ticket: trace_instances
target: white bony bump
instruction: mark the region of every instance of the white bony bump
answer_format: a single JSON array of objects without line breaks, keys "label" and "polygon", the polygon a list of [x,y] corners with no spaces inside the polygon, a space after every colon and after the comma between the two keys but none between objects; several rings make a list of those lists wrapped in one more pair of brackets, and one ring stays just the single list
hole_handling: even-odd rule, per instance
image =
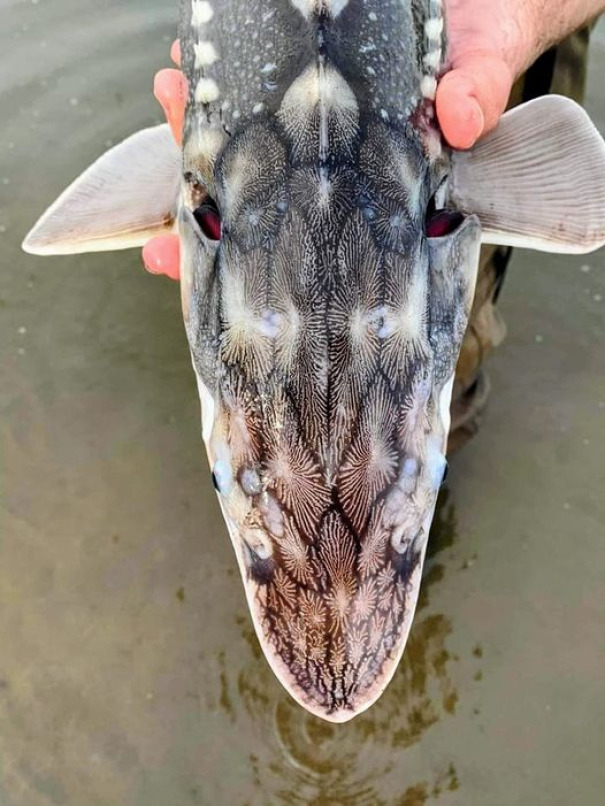
[{"label": "white bony bump", "polygon": [[423,64],[427,71],[432,74],[436,74],[441,64],[442,56],[442,49],[436,49],[429,52],[423,57]]},{"label": "white bony bump", "polygon": [[433,41],[440,41],[444,27],[444,20],[442,16],[432,18],[429,18],[425,24],[425,33],[428,40]]},{"label": "white bony bump", "polygon": [[194,44],[195,64],[197,68],[201,68],[210,66],[218,60],[218,54],[214,45],[208,41],[200,41]]},{"label": "white bony bump", "polygon": [[436,78],[432,75],[424,75],[421,81],[421,92],[424,97],[430,100],[434,100],[436,96],[437,84]]},{"label": "white bony bump", "polygon": [[200,104],[207,104],[217,100],[220,94],[219,88],[216,82],[212,79],[204,77],[198,81],[196,88],[195,95],[196,102]]},{"label": "white bony bump", "polygon": [[192,23],[195,27],[200,28],[211,20],[214,15],[214,10],[210,2],[206,0],[193,0],[192,7]]}]

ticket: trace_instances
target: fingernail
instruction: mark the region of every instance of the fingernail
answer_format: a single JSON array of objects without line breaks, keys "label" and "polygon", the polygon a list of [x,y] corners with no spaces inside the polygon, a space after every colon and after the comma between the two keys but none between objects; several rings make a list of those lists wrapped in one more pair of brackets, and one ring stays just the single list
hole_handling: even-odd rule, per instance
[{"label": "fingernail", "polygon": [[170,90],[170,83],[168,79],[168,70],[162,70],[155,75],[154,80],[153,92],[156,99],[162,107],[165,114],[168,117],[170,111],[172,94]]},{"label": "fingernail", "polygon": [[181,144],[184,119],[184,113],[188,89],[187,80],[179,70],[168,68],[158,72],[155,77],[153,90],[156,98],[162,107],[177,143]]},{"label": "fingernail", "polygon": [[171,68],[167,68],[160,71],[155,75],[154,80],[153,92],[155,97],[162,107],[165,113],[169,112],[175,97],[176,79],[174,74],[178,72]]},{"label": "fingernail", "polygon": [[464,102],[460,113],[461,117],[461,126],[468,140],[467,148],[470,148],[480,137],[484,131],[485,121],[483,112],[479,103],[475,97],[467,97]]}]

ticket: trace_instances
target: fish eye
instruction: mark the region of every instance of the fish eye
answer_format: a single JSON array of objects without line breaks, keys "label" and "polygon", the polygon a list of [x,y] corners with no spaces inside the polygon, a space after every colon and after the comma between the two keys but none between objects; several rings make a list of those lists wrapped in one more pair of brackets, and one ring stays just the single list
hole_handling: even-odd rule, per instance
[{"label": "fish eye", "polygon": [[193,212],[194,217],[203,234],[210,240],[219,241],[221,237],[221,233],[222,225],[220,212],[214,200],[209,197],[205,197],[203,201]]},{"label": "fish eye", "polygon": [[451,234],[457,230],[464,221],[464,216],[457,211],[448,209],[444,207],[445,200],[444,187],[442,184],[430,200],[425,215],[425,233],[427,238],[440,238]]},{"label": "fish eye", "polygon": [[428,238],[440,238],[451,234],[457,230],[464,220],[464,216],[457,211],[441,210],[427,217],[425,225],[425,233]]}]

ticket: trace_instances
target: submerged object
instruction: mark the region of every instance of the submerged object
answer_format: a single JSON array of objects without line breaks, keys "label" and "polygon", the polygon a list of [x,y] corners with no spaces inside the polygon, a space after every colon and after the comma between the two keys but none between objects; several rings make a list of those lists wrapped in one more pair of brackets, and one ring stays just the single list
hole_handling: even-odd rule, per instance
[{"label": "submerged object", "polygon": [[498,129],[469,152],[452,153],[443,145],[432,108],[437,79],[447,53],[441,0],[182,0],[180,32],[183,66],[190,88],[182,153],[164,125],[140,132],[103,156],[65,191],[26,238],[23,248],[36,254],[62,254],[139,246],[153,234],[177,227],[182,241],[181,289],[185,324],[201,399],[203,432],[218,496],[237,557],[257,636],[274,672],[299,704],[324,719],[342,723],[369,707],[388,685],[403,652],[415,609],[430,525],[444,470],[454,373],[472,302],[481,242],[510,244],[558,252],[588,252],[605,244],[605,145],[584,111],[570,100],[549,95],[505,114]]}]

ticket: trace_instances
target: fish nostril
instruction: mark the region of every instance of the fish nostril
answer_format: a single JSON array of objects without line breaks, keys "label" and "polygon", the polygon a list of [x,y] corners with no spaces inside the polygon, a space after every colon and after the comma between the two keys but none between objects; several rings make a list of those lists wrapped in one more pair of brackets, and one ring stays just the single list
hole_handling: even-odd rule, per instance
[{"label": "fish nostril", "polygon": [[201,205],[193,211],[193,215],[203,234],[210,240],[218,241],[221,237],[222,224],[220,213],[216,204],[211,198],[206,197]]}]

